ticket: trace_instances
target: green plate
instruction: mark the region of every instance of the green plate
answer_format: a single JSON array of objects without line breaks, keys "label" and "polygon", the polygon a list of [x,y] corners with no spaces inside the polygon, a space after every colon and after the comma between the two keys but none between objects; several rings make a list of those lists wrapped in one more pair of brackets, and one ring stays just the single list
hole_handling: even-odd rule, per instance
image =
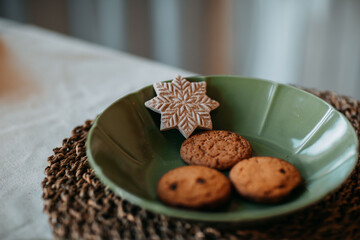
[{"label": "green plate", "polygon": [[191,211],[169,207],[161,203],[156,196],[156,185],[161,176],[171,169],[185,165],[180,157],[179,150],[184,137],[176,130],[159,132],[160,115],[145,108],[144,103],[155,96],[153,87],[149,86],[126,96],[113,103],[98,117],[89,133],[87,141],[87,155],[91,166],[100,180],[117,194],[129,201],[148,210],[170,216],[205,223],[223,223],[227,225],[250,222],[286,214],[307,206],[321,199],[344,182],[355,166],[358,154],[358,141],[354,129],[344,116],[327,103],[311,94],[293,87],[264,80],[232,76],[199,76],[186,78],[191,81],[207,81],[207,96],[220,102],[220,107],[211,112],[214,129],[233,131],[247,138],[253,147],[254,155],[265,155],[283,158],[297,167],[305,180],[305,187],[300,193],[288,202],[276,205],[263,205],[246,201],[234,194],[227,207],[217,212],[209,212]]}]

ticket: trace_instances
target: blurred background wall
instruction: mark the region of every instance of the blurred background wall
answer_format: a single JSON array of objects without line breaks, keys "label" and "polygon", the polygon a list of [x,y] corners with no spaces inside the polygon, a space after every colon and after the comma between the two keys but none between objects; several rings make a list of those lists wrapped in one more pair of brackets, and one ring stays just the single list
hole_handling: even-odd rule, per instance
[{"label": "blurred background wall", "polygon": [[331,90],[360,99],[360,0],[0,0],[0,17],[14,20],[19,22],[32,24],[122,51],[152,59],[202,74],[232,74],[264,78],[283,83],[289,83],[321,90]]}]

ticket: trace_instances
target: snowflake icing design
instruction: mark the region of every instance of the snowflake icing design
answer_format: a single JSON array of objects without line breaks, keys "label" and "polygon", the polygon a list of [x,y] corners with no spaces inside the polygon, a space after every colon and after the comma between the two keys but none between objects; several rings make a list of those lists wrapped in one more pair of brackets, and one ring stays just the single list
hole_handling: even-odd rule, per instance
[{"label": "snowflake icing design", "polygon": [[197,127],[205,129],[212,129],[212,123],[210,115],[210,111],[214,110],[219,106],[218,102],[209,98],[206,94],[206,82],[190,82],[180,76],[179,76],[169,83],[161,82],[153,84],[157,96],[146,102],[145,101],[145,106],[150,109],[161,114],[161,123],[160,130],[167,130],[177,128],[185,138],[189,137]]}]

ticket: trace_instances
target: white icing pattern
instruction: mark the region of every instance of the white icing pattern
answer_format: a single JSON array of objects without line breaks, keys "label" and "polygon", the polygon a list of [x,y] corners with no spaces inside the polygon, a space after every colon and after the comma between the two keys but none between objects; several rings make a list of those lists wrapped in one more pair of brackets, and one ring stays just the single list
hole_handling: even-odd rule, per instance
[{"label": "white icing pattern", "polygon": [[177,128],[185,138],[189,137],[197,127],[205,129],[212,129],[212,123],[210,115],[210,112],[220,106],[218,102],[209,98],[206,94],[206,82],[190,82],[180,76],[179,76],[170,83],[160,82],[153,85],[156,92],[157,96],[146,102],[145,101],[145,106],[150,109],[161,114],[161,123],[160,130],[167,130]]}]

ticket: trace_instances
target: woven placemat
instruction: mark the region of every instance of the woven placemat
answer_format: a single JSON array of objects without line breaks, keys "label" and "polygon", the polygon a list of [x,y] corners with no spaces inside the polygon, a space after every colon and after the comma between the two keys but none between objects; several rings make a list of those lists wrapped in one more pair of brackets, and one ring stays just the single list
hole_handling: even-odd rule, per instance
[{"label": "woven placemat", "polygon": [[[359,160],[351,176],[338,190],[327,196],[320,202],[299,212],[281,218],[276,221],[265,225],[241,228],[235,231],[229,231],[221,230],[210,227],[202,227],[179,220],[169,218],[163,215],[155,214],[140,208],[119,197],[101,183],[90,168],[86,157],[85,144],[88,131],[92,125],[92,121],[88,121],[74,129],[71,137],[63,140],[62,146],[54,149],[54,154],[47,159],[49,165],[45,170],[46,177],[42,183],[44,206],[44,212],[48,214],[55,239],[278,239],[360,239],[360,165]],[[337,95],[331,92],[324,92],[310,91],[332,105],[348,118],[359,137],[360,103],[354,99]]]}]

